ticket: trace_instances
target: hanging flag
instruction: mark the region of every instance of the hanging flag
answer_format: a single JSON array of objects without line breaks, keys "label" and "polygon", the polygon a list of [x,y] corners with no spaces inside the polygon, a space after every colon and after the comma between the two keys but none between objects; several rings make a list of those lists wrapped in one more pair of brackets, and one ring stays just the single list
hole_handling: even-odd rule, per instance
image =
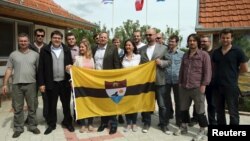
[{"label": "hanging flag", "polygon": [[112,4],[113,2],[113,0],[102,0],[102,3],[107,4]]},{"label": "hanging flag", "polygon": [[136,0],[135,3],[136,12],[137,11],[141,11],[143,7],[144,1],[145,0]]},{"label": "hanging flag", "polygon": [[154,89],[156,76],[156,65],[154,61],[153,61],[134,67],[121,69],[109,70],[95,70],[80,68],[73,65],[71,69],[71,73],[75,106],[76,114],[77,119],[80,119],[90,117],[102,116],[117,115],[133,113],[151,111],[155,111],[155,93]]},{"label": "hanging flag", "polygon": [[162,2],[166,0],[157,0],[157,2],[163,1]]}]

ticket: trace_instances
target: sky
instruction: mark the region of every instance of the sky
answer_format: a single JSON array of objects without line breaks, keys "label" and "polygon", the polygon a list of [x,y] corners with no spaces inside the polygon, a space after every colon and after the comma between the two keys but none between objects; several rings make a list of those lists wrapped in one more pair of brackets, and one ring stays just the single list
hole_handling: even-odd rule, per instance
[{"label": "sky", "polygon": [[[144,0],[144,5],[142,11],[135,11],[135,0],[114,0],[114,5],[110,4],[103,4],[101,0],[53,0],[58,4],[69,12],[78,16],[93,23],[99,23],[108,27],[108,29],[115,28],[123,25],[123,22],[129,19],[134,21],[139,20],[140,25],[150,25],[151,27],[155,27],[161,29],[161,31],[165,31],[167,28],[167,26],[175,29],[176,31],[178,28],[178,0],[166,0],[163,2],[157,2],[157,0]],[[183,37],[182,47],[186,45],[186,37],[190,34],[195,32],[195,28],[197,13],[196,15],[197,9],[197,0],[180,0],[180,19],[179,23],[180,27],[180,33]],[[112,20],[112,9],[114,10],[113,21]]]}]

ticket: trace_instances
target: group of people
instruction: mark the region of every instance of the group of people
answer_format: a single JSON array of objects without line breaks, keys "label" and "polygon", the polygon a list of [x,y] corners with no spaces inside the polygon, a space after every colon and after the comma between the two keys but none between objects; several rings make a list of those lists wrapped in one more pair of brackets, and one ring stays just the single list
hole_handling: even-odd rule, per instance
[{"label": "group of people", "polygon": [[[247,72],[248,68],[247,63],[248,59],[240,48],[232,45],[233,37],[233,32],[229,29],[222,30],[220,36],[221,42],[221,46],[216,49],[212,48],[210,36],[204,35],[190,34],[187,39],[187,46],[189,50],[185,53],[178,48],[179,38],[177,35],[171,35],[168,39],[168,45],[164,45],[162,33],[156,33],[154,27],[146,30],[145,36],[147,44],[141,43],[141,31],[134,31],[133,38],[125,40],[123,48],[121,48],[121,40],[115,36],[112,41],[113,45],[108,45],[109,36],[107,32],[102,32],[94,36],[95,44],[91,46],[87,38],[83,38],[78,47],[76,41],[76,36],[72,33],[67,33],[66,38],[67,46],[62,43],[63,35],[60,31],[53,31],[51,34],[51,42],[48,44],[42,42],[46,32],[42,29],[35,29],[35,42],[30,45],[28,35],[24,33],[19,34],[18,39],[18,49],[10,54],[4,79],[2,90],[3,94],[8,93],[8,81],[13,71],[13,83],[12,106],[14,110],[14,131],[13,138],[19,137],[24,132],[24,115],[23,108],[25,99],[28,106],[28,116],[27,118],[28,130],[36,134],[41,134],[37,126],[36,110],[38,106],[38,90],[41,92],[43,100],[43,115],[48,126],[44,133],[46,135],[51,133],[56,128],[57,116],[57,102],[59,96],[62,104],[64,117],[61,124],[71,132],[75,130],[72,124],[74,120],[71,114],[70,106],[71,98],[71,82],[69,71],[72,65],[85,68],[101,70],[125,68],[139,65],[151,61],[155,61],[156,65],[156,78],[155,87],[156,99],[159,109],[159,127],[164,133],[168,134],[172,133],[168,129],[169,121],[173,116],[175,110],[175,118],[176,124],[179,128],[173,135],[188,134],[188,123],[190,123],[190,118],[189,111],[192,101],[194,102],[194,119],[199,123],[200,129],[194,140],[199,140],[205,136],[205,129],[209,124],[214,125],[226,125],[225,112],[225,103],[227,104],[229,112],[231,125],[239,125],[238,101],[239,91],[237,82],[239,73]],[[101,117],[101,123],[97,130],[99,133],[110,126],[109,134],[113,134],[117,132],[117,115]],[[137,125],[137,113],[125,114],[126,120],[126,125],[124,132],[131,130],[135,132],[138,130]],[[93,131],[93,117],[76,121],[81,127],[79,132]],[[143,125],[142,132],[147,133],[151,125],[151,116],[152,112],[141,112]],[[175,109],[174,111],[171,96],[171,90],[173,90]],[[207,120],[205,104],[207,98],[208,110],[208,120]]]}]

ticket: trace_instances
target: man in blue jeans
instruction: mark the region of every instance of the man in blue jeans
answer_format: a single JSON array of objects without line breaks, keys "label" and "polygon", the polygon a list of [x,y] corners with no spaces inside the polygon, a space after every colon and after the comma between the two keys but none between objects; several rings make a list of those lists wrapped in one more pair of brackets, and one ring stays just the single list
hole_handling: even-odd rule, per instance
[{"label": "man in blue jeans", "polygon": [[165,76],[166,82],[166,92],[169,103],[170,113],[169,117],[170,119],[172,115],[171,111],[172,107],[171,93],[171,90],[173,90],[174,96],[175,109],[175,113],[176,125],[179,126],[180,126],[181,122],[180,110],[179,91],[179,73],[182,57],[183,59],[184,52],[178,49],[178,46],[179,38],[177,35],[173,35],[169,37],[168,44],[168,52],[172,62],[170,66],[166,68],[165,72],[166,74],[166,78]]},{"label": "man in blue jeans", "polygon": [[[155,84],[156,90],[155,88],[156,97],[159,108],[159,115],[160,127],[163,132],[167,134],[169,134],[169,130],[168,130],[167,126],[169,122],[169,108],[168,104],[170,103],[166,97],[167,96],[166,92],[165,83],[166,85],[165,74],[165,69],[170,63],[169,57],[167,51],[167,47],[163,45],[157,44],[155,40],[156,38],[156,33],[155,29],[151,28],[146,31],[146,37],[148,44],[140,48],[141,61],[140,63],[142,64],[151,61],[155,61],[157,66],[156,75],[156,80]],[[147,133],[151,124],[151,112],[142,112],[142,116],[144,124],[142,132]]]}]

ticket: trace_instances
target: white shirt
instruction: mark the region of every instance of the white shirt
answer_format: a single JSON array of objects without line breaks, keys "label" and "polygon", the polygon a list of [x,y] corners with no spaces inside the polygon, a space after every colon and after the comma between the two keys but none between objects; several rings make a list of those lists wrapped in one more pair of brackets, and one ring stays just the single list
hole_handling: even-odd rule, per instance
[{"label": "white shirt", "polygon": [[145,44],[141,42],[138,42],[140,43],[136,46],[137,48],[138,49],[146,45],[147,44]]},{"label": "white shirt", "polygon": [[155,45],[149,46],[147,47],[147,51],[146,52],[149,60],[151,60],[154,52],[155,46],[157,44],[153,44]]},{"label": "white shirt", "polygon": [[103,68],[103,61],[105,53],[105,52],[107,45],[107,43],[104,47],[100,47],[98,46],[97,50],[94,57],[95,61],[95,68],[98,70],[102,70]]},{"label": "white shirt", "polygon": [[132,54],[132,56],[131,60],[128,59],[126,55],[124,57],[122,61],[122,67],[125,68],[139,65],[141,57],[139,54]]},{"label": "white shirt", "polygon": [[53,44],[51,47],[51,51],[55,54],[58,59],[60,55],[60,54],[63,49],[62,45],[59,47],[53,47]]}]

